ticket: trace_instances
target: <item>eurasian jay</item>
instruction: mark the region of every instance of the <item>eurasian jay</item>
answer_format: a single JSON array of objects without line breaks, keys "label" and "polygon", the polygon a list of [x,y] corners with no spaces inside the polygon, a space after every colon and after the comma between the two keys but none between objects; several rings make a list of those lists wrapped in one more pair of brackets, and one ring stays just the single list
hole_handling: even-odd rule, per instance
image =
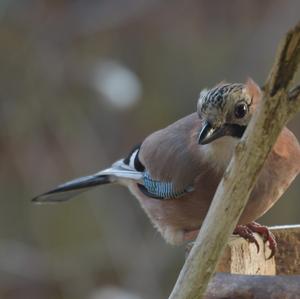
[{"label": "eurasian jay", "polygon": [[[262,97],[260,88],[250,78],[245,84],[237,83],[232,84],[223,82],[211,89],[201,91],[197,106],[197,111],[150,135],[138,146],[133,149],[126,158],[118,160],[110,167],[95,174],[70,181],[48,192],[34,198],[33,202],[58,202],[67,200],[93,187],[104,184],[117,183],[126,186],[137,199],[155,227],[167,242],[173,244],[180,244],[195,238],[207,212],[219,182],[232,156],[235,147],[245,130]],[[268,211],[285,191],[300,171],[300,148],[297,140],[290,130],[284,128],[266,161],[256,183],[246,207],[239,220],[238,225],[234,233],[240,234],[251,242],[256,242],[252,232],[260,232],[269,243],[273,254],[276,246],[275,240],[265,227],[258,225],[254,221]]]}]

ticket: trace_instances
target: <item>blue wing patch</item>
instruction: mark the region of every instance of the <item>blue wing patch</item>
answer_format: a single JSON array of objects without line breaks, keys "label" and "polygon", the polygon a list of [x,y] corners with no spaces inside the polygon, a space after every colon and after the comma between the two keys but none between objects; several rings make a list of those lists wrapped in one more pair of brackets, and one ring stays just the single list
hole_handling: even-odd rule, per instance
[{"label": "blue wing patch", "polygon": [[[145,171],[143,175],[143,184],[146,190],[141,189],[145,194],[154,198],[159,199],[174,199],[180,197],[185,194],[189,192],[191,192],[195,189],[193,187],[189,187],[184,189],[180,191],[176,190],[175,189],[172,182],[157,181],[157,180],[152,179],[149,173],[150,172]],[[147,191],[146,193],[143,191]]]}]

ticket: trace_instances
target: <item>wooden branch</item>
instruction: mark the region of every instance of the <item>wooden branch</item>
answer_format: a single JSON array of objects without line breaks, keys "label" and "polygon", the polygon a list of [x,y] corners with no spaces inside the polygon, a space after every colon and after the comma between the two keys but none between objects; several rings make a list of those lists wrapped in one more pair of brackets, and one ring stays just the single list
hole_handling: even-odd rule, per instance
[{"label": "wooden branch", "polygon": [[278,249],[275,256],[276,264],[276,274],[286,274],[290,275],[292,274],[296,274],[300,275],[300,225],[295,225],[293,226],[277,226],[271,228],[272,231],[276,238],[278,246]]},{"label": "wooden branch", "polygon": [[[215,272],[224,272],[234,274],[259,275],[276,275],[276,270],[275,257],[269,259],[265,259],[271,254],[269,247],[264,244],[262,237],[255,233],[255,237],[258,243],[260,248],[260,252],[257,252],[257,248],[255,244],[249,242],[242,238],[235,235],[230,236],[229,240],[226,246],[222,256],[220,259]],[[192,248],[193,242],[186,245],[186,258]]]},{"label": "wooden branch", "polygon": [[[235,236],[231,236],[221,260],[217,268],[217,272],[228,272],[226,273],[217,273],[210,283],[204,297],[206,299],[230,298],[241,299],[256,299],[273,298],[300,298],[300,225],[289,225],[287,226],[276,226],[269,228],[275,236],[278,244],[278,249],[274,257],[269,260],[265,260],[265,255],[268,256],[270,252],[263,252],[264,245],[261,237],[256,235],[258,241],[261,249],[258,255],[255,245],[240,237]],[[279,274],[289,274],[289,276],[284,275],[280,276],[274,276],[276,272]],[[265,249],[269,250],[266,245]],[[258,275],[265,275],[263,277]]]},{"label": "wooden branch", "polygon": [[264,245],[261,237],[256,234],[256,238],[259,243],[261,251],[257,253],[255,245],[246,241],[245,239],[235,236],[231,236],[221,259],[220,259],[216,272],[227,272],[233,274],[264,275],[287,274],[289,275],[294,274],[300,275],[300,225],[289,225],[285,226],[275,226],[268,228],[272,231],[277,241],[278,247],[274,258],[266,260],[270,253],[269,247]]},{"label": "wooden branch", "polygon": [[300,38],[300,23],[298,23],[295,28],[292,29],[287,33],[280,46],[272,68],[267,81],[268,81],[266,88],[269,88],[269,92],[270,96],[274,96],[280,89],[286,90],[289,86],[292,80],[297,69],[300,56],[300,46],[299,42]]},{"label": "wooden branch", "polygon": [[243,299],[267,299],[271,298],[290,299],[300,299],[300,275],[286,275],[270,276],[248,275],[239,275],[223,273],[217,273],[209,284],[207,291],[204,297],[206,299],[222,299],[226,298]]},{"label": "wooden branch", "polygon": [[[265,245],[260,235],[255,234],[258,243],[259,243],[260,250],[257,254],[257,249],[254,243],[250,243],[244,239],[235,235],[231,236],[217,267],[216,272],[225,272],[233,274],[262,275],[289,274],[287,275],[296,274],[300,275],[300,225],[287,225],[283,226],[274,226],[269,228],[275,236],[278,246],[275,256],[271,259],[265,259],[271,254],[268,245]],[[191,242],[186,247],[186,257],[192,247],[193,243]]]},{"label": "wooden branch", "polygon": [[250,243],[244,239],[240,237],[235,236],[231,236],[228,243],[225,248],[224,252],[216,268],[216,272],[225,272],[233,274],[260,275],[276,275],[276,269],[275,258],[267,259],[271,252],[270,251],[269,247],[264,244],[263,240],[260,235],[255,234],[255,237],[258,243],[260,248],[259,252],[257,252],[257,249],[254,243]]},{"label": "wooden branch", "polygon": [[296,274],[300,275],[300,225],[289,225],[285,226],[274,226],[269,228],[272,232],[277,240],[278,248],[273,259],[266,260],[270,253],[268,246],[264,246],[262,239],[259,235],[256,234],[256,238],[259,243],[261,249],[259,253],[256,252],[256,248],[254,244],[248,242],[244,239],[236,236],[231,236],[217,268],[217,272],[228,272],[232,274],[272,275],[279,274]]},{"label": "wooden branch", "polygon": [[[253,117],[241,141],[237,146],[233,157],[219,185],[209,210],[193,247],[180,273],[169,299],[193,299],[202,298],[209,281],[213,274],[230,235],[233,231],[250,195],[262,166],[282,129],[294,111],[286,89],[294,76],[299,60],[300,34],[300,23],[289,32],[283,42],[265,86],[265,92],[260,106],[257,112]],[[299,97],[293,107],[300,108]]]}]

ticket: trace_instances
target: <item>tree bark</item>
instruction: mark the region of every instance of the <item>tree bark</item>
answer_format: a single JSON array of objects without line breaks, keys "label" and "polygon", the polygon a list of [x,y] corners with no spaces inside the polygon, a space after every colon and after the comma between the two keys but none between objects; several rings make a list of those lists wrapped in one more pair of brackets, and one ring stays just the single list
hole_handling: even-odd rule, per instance
[{"label": "tree bark", "polygon": [[272,298],[289,299],[300,299],[300,275],[294,275],[263,276],[255,275],[240,275],[224,273],[217,273],[212,279],[209,284],[204,299],[222,299],[226,298],[243,299],[268,299]]}]

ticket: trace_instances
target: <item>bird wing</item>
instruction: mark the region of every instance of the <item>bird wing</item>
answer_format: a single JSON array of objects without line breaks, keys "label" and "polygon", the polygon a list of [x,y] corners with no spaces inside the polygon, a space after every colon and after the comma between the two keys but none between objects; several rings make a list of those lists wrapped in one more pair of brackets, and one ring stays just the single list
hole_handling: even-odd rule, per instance
[{"label": "bird wing", "polygon": [[172,183],[175,192],[180,192],[191,186],[199,173],[205,171],[205,166],[201,159],[201,154],[197,141],[197,137],[202,126],[201,121],[196,113],[195,113],[183,118],[167,127],[152,134],[142,143],[139,153],[139,159],[153,180]]}]

